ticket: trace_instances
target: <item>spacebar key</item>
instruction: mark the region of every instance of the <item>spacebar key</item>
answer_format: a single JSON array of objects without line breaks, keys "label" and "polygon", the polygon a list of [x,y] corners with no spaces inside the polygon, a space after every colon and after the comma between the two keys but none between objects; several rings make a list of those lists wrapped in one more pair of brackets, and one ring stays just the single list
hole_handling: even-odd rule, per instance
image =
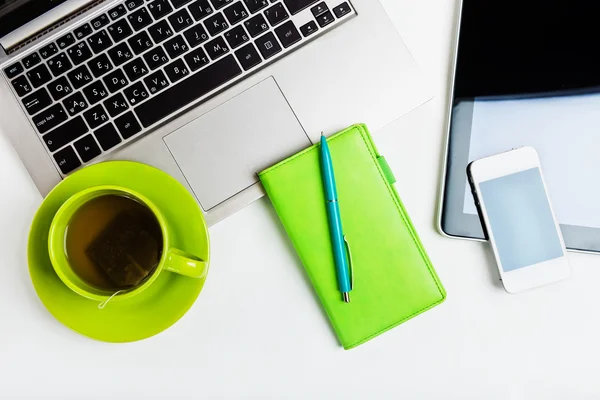
[{"label": "spacebar key", "polygon": [[287,7],[292,15],[296,14],[304,9],[309,6],[317,2],[319,0],[284,0],[285,3]]},{"label": "spacebar key", "polygon": [[135,112],[144,127],[148,127],[173,113],[192,102],[212,91],[243,72],[232,54],[228,56],[210,65],[204,69],[175,85],[161,92],[135,108]]}]

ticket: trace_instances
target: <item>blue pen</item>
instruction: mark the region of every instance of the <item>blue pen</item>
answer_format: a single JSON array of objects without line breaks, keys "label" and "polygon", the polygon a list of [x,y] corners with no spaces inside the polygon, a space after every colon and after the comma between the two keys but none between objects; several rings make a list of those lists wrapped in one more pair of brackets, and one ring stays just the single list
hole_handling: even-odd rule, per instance
[{"label": "blue pen", "polygon": [[320,153],[321,157],[321,170],[326,198],[326,207],[331,238],[337,278],[339,289],[342,294],[342,298],[344,302],[349,303],[350,299],[349,293],[352,289],[348,260],[346,249],[345,237],[343,233],[341,217],[338,201],[333,165],[330,151],[325,137],[322,134],[321,139]]}]

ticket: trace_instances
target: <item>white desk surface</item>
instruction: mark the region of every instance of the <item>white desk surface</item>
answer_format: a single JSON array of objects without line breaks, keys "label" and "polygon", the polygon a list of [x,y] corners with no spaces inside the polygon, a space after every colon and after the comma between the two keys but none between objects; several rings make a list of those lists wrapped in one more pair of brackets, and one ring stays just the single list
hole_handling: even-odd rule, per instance
[{"label": "white desk surface", "polygon": [[266,199],[257,202],[211,229],[212,263],[207,284],[193,308],[176,325],[156,337],[132,344],[113,345],[92,341],[72,332],[53,319],[37,298],[28,276],[25,254],[28,226],[41,199],[6,139],[0,134],[0,253],[3,257],[0,270],[0,399],[330,399],[591,399],[600,397],[600,300],[597,293],[600,280],[600,255],[569,254],[573,272],[571,280],[516,296],[502,291],[486,244],[443,238],[434,227],[443,149],[445,115],[450,72],[449,62],[458,5],[456,0],[384,0],[387,8],[411,51],[435,89],[435,99],[374,135],[379,148],[386,156],[398,179],[397,188],[448,292],[447,302],[351,351],[344,351],[338,344],[295,255]]}]

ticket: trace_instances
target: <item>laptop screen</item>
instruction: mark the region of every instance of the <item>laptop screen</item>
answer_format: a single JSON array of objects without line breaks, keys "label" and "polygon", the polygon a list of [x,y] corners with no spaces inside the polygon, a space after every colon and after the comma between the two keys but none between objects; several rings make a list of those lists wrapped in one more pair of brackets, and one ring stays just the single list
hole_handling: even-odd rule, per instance
[{"label": "laptop screen", "polygon": [[24,25],[48,11],[57,6],[67,1],[68,0],[0,0],[0,38]]}]

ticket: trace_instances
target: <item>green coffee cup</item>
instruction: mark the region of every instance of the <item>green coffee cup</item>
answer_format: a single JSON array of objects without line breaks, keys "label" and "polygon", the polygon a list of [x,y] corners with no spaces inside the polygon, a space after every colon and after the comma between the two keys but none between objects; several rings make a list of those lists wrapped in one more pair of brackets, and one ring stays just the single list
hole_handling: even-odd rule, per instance
[{"label": "green coffee cup", "polygon": [[[198,279],[207,276],[208,264],[199,258],[178,249],[171,247],[171,233],[168,223],[158,207],[143,195],[133,190],[118,186],[97,186],[78,192],[67,200],[60,208],[53,218],[50,228],[48,242],[49,254],[53,268],[63,283],[76,293],[87,298],[101,302],[109,301],[120,301],[129,299],[141,293],[153,284],[161,273],[175,273],[186,276],[192,279]],[[104,195],[117,195],[129,197],[146,206],[154,215],[160,226],[163,240],[162,254],[158,265],[148,277],[138,285],[130,289],[115,291],[109,291],[92,286],[79,277],[72,269],[65,248],[65,239],[69,223],[74,214],[85,204],[91,200]]]}]

